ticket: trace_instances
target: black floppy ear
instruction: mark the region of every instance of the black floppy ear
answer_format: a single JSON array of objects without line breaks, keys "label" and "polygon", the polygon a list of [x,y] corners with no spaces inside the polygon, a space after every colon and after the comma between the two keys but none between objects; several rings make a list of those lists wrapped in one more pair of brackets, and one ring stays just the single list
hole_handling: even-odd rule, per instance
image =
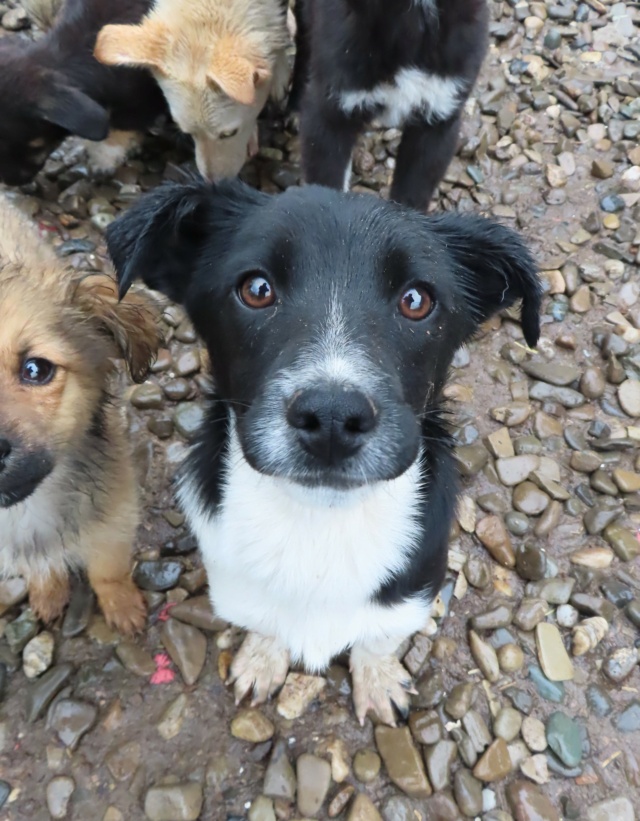
[{"label": "black floppy ear", "polygon": [[511,307],[518,299],[522,300],[521,323],[526,342],[532,348],[536,346],[540,332],[540,313],[542,290],[536,265],[530,252],[517,232],[491,220],[474,216],[447,214],[429,219],[435,232],[444,242],[455,263],[455,276],[462,287],[472,316],[476,324],[480,324],[501,309]]},{"label": "black floppy ear", "polygon": [[168,183],[160,186],[144,196],[108,227],[106,234],[107,247],[117,273],[120,298],[125,295],[134,281],[139,278],[149,287],[165,294],[173,301],[182,303],[190,285],[199,253],[207,237],[220,230],[232,228],[244,215],[248,207],[261,201],[267,197],[236,180],[213,184],[198,180],[188,184]]},{"label": "black floppy ear", "polygon": [[55,77],[51,82],[47,82],[42,97],[38,102],[37,107],[39,115],[49,122],[63,128],[72,134],[94,141],[104,140],[109,134],[109,114],[102,106],[78,89],[65,83],[63,79]]}]

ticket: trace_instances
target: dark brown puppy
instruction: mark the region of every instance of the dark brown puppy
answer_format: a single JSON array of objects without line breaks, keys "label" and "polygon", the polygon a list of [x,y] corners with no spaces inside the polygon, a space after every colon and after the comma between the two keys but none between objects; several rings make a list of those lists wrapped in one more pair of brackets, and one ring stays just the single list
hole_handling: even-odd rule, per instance
[{"label": "dark brown puppy", "polygon": [[[131,23],[139,21],[151,5],[150,0],[66,0],[56,18],[54,27],[41,39],[31,42],[12,37],[0,41],[0,181],[10,185],[19,185],[30,181],[41,168],[49,155],[67,135],[73,134],[94,141],[104,140],[111,130],[130,132],[147,129],[166,108],[163,95],[151,75],[143,70],[100,65],[92,55],[97,33],[107,23]],[[115,147],[121,147],[128,141],[121,135],[115,135]]]},{"label": "dark brown puppy", "polygon": [[142,380],[159,343],[156,319],[150,302],[137,294],[119,304],[115,283],[108,275],[83,276],[67,271],[29,222],[5,197],[0,202],[0,576],[24,575],[28,583],[30,603],[37,616],[48,622],[60,615],[69,597],[69,570],[85,567],[107,621],[124,633],[140,630],[145,620],[145,601],[131,579],[132,549],[139,517],[136,484],[122,411],[108,395],[114,357],[124,358],[134,379]]},{"label": "dark brown puppy", "polygon": [[297,52],[290,107],[299,108],[304,179],[308,182],[348,190],[351,171],[351,153],[359,133],[372,122],[403,129],[390,198],[412,207],[425,210],[456,149],[462,110],[476,80],[487,46],[488,12],[485,0],[296,0]]}]

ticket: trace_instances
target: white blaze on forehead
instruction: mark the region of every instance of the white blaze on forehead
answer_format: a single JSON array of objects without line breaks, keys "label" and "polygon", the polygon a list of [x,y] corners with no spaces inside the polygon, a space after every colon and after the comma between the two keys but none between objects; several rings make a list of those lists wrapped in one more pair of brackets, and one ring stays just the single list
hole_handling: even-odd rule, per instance
[{"label": "white blaze on forehead", "polygon": [[311,385],[316,382],[335,382],[364,390],[370,389],[377,381],[372,364],[366,352],[360,344],[354,340],[346,321],[343,308],[336,289],[334,288],[325,320],[316,338],[304,349],[294,365],[286,370],[285,375],[286,381],[292,385],[294,391]]}]

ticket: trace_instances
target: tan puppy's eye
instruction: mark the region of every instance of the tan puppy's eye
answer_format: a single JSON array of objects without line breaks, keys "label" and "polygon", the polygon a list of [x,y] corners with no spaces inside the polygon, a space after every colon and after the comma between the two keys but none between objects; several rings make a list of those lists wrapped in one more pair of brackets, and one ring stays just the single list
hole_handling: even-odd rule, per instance
[{"label": "tan puppy's eye", "polygon": [[401,297],[399,304],[399,308],[402,315],[408,319],[416,321],[426,318],[436,304],[425,287],[421,285],[415,285],[406,290]]},{"label": "tan puppy's eye", "polygon": [[235,129],[227,131],[220,132],[219,135],[219,139],[223,140],[231,138],[238,134],[239,128],[235,128]]},{"label": "tan puppy's eye", "polygon": [[269,307],[275,302],[276,296],[275,290],[267,279],[263,275],[249,274],[243,281],[238,291],[241,301],[250,308],[257,309],[261,309]]},{"label": "tan puppy's eye", "polygon": [[29,358],[22,363],[19,377],[21,382],[26,385],[35,386],[43,386],[49,384],[55,376],[56,370],[56,366],[48,360],[40,358]]}]

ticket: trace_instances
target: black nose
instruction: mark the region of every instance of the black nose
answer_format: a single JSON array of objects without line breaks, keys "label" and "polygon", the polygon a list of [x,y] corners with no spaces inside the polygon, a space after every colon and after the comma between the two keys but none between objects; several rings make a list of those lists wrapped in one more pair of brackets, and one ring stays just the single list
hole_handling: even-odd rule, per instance
[{"label": "black nose", "polygon": [[6,460],[10,454],[12,449],[11,444],[7,439],[0,438],[0,472],[4,469]]},{"label": "black nose", "polygon": [[376,426],[376,410],[371,401],[361,392],[336,388],[315,388],[300,392],[291,403],[287,411],[287,419],[290,425],[297,430],[299,439],[304,448],[327,465],[335,465],[356,453],[363,445],[368,435]]}]

